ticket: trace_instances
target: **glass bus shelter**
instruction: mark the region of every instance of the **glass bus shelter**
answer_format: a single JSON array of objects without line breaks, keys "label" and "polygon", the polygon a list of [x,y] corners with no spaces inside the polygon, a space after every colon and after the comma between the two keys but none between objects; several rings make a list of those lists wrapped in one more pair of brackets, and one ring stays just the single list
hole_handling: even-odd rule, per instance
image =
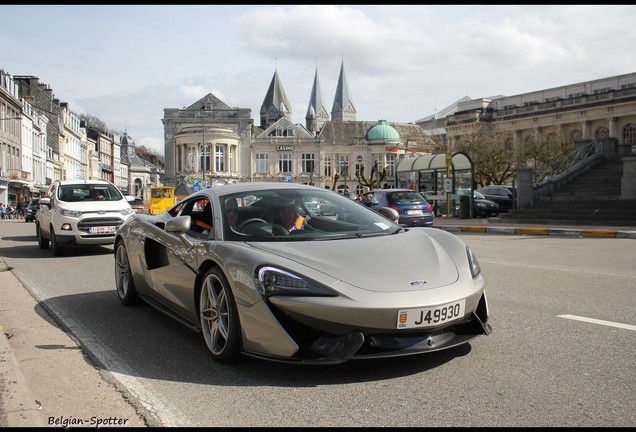
[{"label": "glass bus shelter", "polygon": [[[417,191],[424,195],[429,202],[435,207],[436,215],[445,214],[449,217],[453,216],[465,218],[473,217],[474,168],[471,159],[464,152],[457,152],[453,154],[441,154],[404,158],[399,160],[396,166],[396,188],[409,188]],[[450,215],[448,204],[450,194]]]}]

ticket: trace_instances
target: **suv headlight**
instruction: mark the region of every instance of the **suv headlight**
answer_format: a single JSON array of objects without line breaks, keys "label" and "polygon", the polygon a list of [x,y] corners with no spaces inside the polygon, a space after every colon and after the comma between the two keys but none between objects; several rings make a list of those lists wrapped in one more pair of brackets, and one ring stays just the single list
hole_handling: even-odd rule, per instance
[{"label": "suv headlight", "polygon": [[64,216],[76,218],[78,218],[83,214],[81,211],[73,210],[61,210],[61,214]]},{"label": "suv headlight", "polygon": [[120,211],[122,215],[124,215],[125,216],[133,213],[133,209],[130,207],[123,209]]}]

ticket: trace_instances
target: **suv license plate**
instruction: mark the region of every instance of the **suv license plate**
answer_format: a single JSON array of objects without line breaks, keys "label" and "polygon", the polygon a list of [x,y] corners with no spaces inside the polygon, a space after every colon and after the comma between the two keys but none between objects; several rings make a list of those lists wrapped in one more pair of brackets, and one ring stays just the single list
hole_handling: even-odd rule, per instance
[{"label": "suv license plate", "polygon": [[117,230],[115,226],[98,226],[96,227],[90,227],[89,230],[90,233],[113,233]]},{"label": "suv license plate", "polygon": [[397,328],[402,329],[426,327],[436,326],[442,323],[449,322],[460,318],[464,316],[465,303],[465,299],[431,308],[423,308],[402,310],[398,311]]}]

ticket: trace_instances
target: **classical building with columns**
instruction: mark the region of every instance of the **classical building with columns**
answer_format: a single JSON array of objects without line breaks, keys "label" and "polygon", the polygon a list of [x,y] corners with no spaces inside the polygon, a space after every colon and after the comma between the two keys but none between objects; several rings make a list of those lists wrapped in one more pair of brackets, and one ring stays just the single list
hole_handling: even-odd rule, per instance
[{"label": "classical building with columns", "polygon": [[538,142],[548,142],[559,139],[569,138],[575,142],[587,142],[597,139],[614,138],[618,145],[616,152],[623,155],[631,154],[636,143],[636,73],[621,75],[511,96],[499,96],[476,99],[464,98],[437,114],[419,120],[415,123],[428,130],[437,130],[440,135],[445,135],[447,144],[451,151],[455,150],[461,141],[468,138],[479,129],[484,122],[496,122],[500,131],[509,134],[509,144],[519,151]]}]

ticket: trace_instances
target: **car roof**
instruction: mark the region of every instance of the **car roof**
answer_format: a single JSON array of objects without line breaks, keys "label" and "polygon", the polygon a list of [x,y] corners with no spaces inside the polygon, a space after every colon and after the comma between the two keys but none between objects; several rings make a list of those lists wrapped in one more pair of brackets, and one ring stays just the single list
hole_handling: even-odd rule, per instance
[{"label": "car roof", "polygon": [[364,193],[373,193],[378,192],[382,193],[401,192],[413,192],[418,193],[410,189],[376,189]]},{"label": "car roof", "polygon": [[325,189],[315,186],[294,183],[272,182],[245,182],[241,183],[234,183],[225,185],[221,185],[202,190],[215,194],[220,197],[231,194],[252,191],[258,191],[272,189],[283,189],[296,190],[300,189],[325,191]]},{"label": "car roof", "polygon": [[75,180],[60,180],[56,181],[61,185],[65,185],[86,184],[102,184],[100,185],[112,184],[108,181],[99,179],[86,180],[82,179],[77,179]]}]

